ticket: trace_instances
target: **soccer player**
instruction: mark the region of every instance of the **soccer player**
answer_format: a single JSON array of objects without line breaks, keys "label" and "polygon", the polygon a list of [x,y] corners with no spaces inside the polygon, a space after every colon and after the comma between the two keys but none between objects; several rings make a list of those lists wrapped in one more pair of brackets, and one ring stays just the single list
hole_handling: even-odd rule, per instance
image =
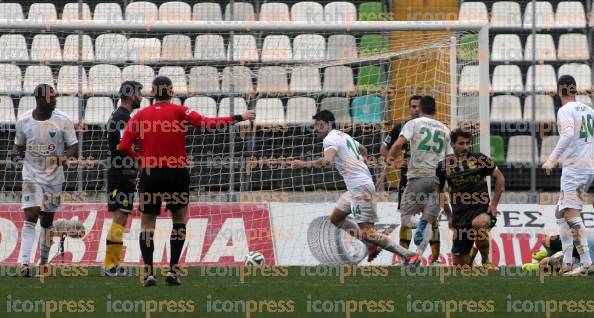
[{"label": "soccer player", "polygon": [[63,167],[67,160],[76,156],[78,143],[73,123],[64,112],[55,109],[56,105],[56,92],[50,85],[40,84],[35,88],[33,93],[36,103],[36,107],[22,116],[16,123],[16,131],[15,142],[12,153],[15,160],[19,161],[24,156],[22,175],[23,180],[21,205],[25,214],[25,218],[21,232],[21,263],[20,274],[25,277],[31,277],[31,269],[29,265],[32,246],[35,239],[35,225],[40,219],[41,231],[39,236],[40,256],[39,266],[47,264],[51,245],[53,220],[54,214],[60,207],[60,198],[65,180],[64,176]]},{"label": "soccer player", "polygon": [[[556,269],[562,262],[563,258],[562,243],[559,235],[546,235],[541,243],[546,250],[541,250],[534,254],[531,258],[539,263],[529,263],[523,264],[522,269],[529,271],[534,271],[539,270],[541,266],[550,266]],[[594,256],[594,233],[589,233],[588,239],[591,261]],[[575,246],[572,252],[572,257],[579,259],[579,254]],[[589,273],[594,273],[594,266],[590,266]]]},{"label": "soccer player", "polygon": [[[337,227],[346,231],[353,236],[369,245],[374,245],[401,256],[407,260],[416,254],[403,248],[384,235],[376,232],[374,225],[378,218],[374,201],[375,186],[368,168],[364,161],[367,155],[367,149],[355,140],[351,136],[336,129],[334,114],[327,110],[322,110],[313,116],[315,133],[318,138],[323,140],[324,153],[323,158],[313,161],[306,162],[299,160],[292,161],[292,169],[323,167],[334,163],[339,172],[343,177],[348,190],[340,198],[330,217],[331,222]],[[351,212],[358,227],[352,228],[345,228],[345,219]]]},{"label": "soccer player", "polygon": [[[489,230],[496,224],[497,207],[504,189],[505,179],[501,172],[489,157],[481,153],[474,153],[470,152],[472,134],[459,128],[453,131],[450,138],[455,153],[447,156],[439,162],[435,172],[437,177],[437,191],[443,199],[445,182],[447,182],[451,205],[445,202],[444,207],[450,227],[454,232],[452,251],[453,257],[453,264],[457,266],[473,264],[469,254],[475,242],[487,242],[487,256],[488,254]],[[490,175],[495,181],[494,199],[490,200],[487,183],[485,178]],[[488,269],[496,269],[488,260],[488,258],[483,258],[483,266]]]},{"label": "soccer player", "polygon": [[[558,81],[557,91],[561,99],[562,107],[558,110],[557,119],[557,125],[560,136],[558,143],[543,166],[548,176],[557,164],[562,164],[561,187],[561,194],[555,212],[564,255],[561,273],[566,276],[573,276],[587,273],[591,264],[585,226],[581,217],[582,203],[582,196],[589,188],[594,177],[593,149],[594,129],[594,110],[582,103],[576,101],[576,81],[572,76],[564,75]],[[575,245],[580,255],[580,263],[572,269],[573,261],[570,255]]]},{"label": "soccer player", "polygon": [[[423,96],[420,101],[420,117],[409,121],[405,124],[398,138],[390,150],[389,156],[393,158],[393,165],[397,168],[403,166],[402,149],[408,142],[410,146],[410,159],[407,165],[408,169],[407,174],[408,183],[403,195],[401,207],[401,225],[408,228],[417,228],[414,216],[419,213],[423,214],[418,226],[417,231],[423,233],[421,243],[417,245],[416,255],[414,262],[418,264],[425,249],[433,237],[433,229],[438,227],[437,218],[440,212],[439,201],[434,185],[435,171],[438,162],[443,159],[446,153],[451,153],[449,142],[449,129],[442,123],[434,119],[436,108],[435,98],[429,96]],[[427,227],[427,222],[432,225]]]},{"label": "soccer player", "polygon": [[137,170],[133,159],[122,154],[117,148],[132,111],[139,108],[142,100],[141,91],[143,87],[138,81],[125,81],[120,88],[120,95],[121,105],[112,114],[108,122],[108,141],[109,149],[107,177],[108,210],[112,212],[113,220],[106,238],[106,250],[104,262],[101,271],[101,276],[129,276],[124,268],[120,267],[121,259],[121,252],[123,245],[123,236],[128,216],[132,212],[136,187]]},{"label": "soccer player", "polygon": [[[172,212],[173,227],[170,237],[171,250],[169,268],[165,281],[169,285],[180,285],[181,281],[178,276],[178,263],[185,240],[186,221],[189,199],[189,186],[190,180],[185,143],[185,132],[188,124],[198,127],[212,129],[255,118],[255,113],[251,111],[242,114],[217,118],[208,118],[184,106],[172,104],[171,99],[174,95],[172,81],[167,76],[157,76],[152,83],[151,96],[155,98],[155,103],[140,110],[132,117],[126,126],[119,148],[122,153],[140,159],[140,172],[138,188],[141,217],[141,231],[139,239],[141,253],[148,271],[144,279],[144,287],[156,286],[153,267],[153,237],[157,215],[159,215],[163,200],[167,204],[166,208]],[[132,145],[139,140],[139,152],[134,151]]]}]

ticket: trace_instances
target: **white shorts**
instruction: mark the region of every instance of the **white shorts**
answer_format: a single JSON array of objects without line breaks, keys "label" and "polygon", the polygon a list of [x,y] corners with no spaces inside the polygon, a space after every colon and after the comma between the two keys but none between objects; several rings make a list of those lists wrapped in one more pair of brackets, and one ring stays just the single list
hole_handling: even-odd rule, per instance
[{"label": "white shorts", "polygon": [[561,179],[561,193],[558,202],[559,209],[560,211],[564,209],[569,208],[581,210],[583,206],[584,195],[588,190],[594,179],[594,175],[584,174],[571,174],[562,174]]},{"label": "white shorts", "polygon": [[41,184],[28,181],[24,181],[22,185],[22,192],[21,205],[22,209],[36,207],[40,207],[42,212],[55,212],[59,209],[62,190],[62,184],[52,185]]},{"label": "white shorts", "polygon": [[336,208],[348,214],[352,213],[352,215],[356,223],[375,223],[379,221],[373,196],[375,192],[375,186],[372,184],[367,184],[358,187],[341,195],[336,205]]}]

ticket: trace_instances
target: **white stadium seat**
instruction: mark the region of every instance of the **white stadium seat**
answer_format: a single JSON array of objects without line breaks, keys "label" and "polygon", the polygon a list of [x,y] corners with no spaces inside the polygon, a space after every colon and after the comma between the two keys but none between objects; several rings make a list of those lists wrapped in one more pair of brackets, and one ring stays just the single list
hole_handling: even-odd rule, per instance
[{"label": "white stadium seat", "polygon": [[258,70],[257,89],[257,93],[272,94],[287,94],[289,90],[288,85],[287,77],[287,73],[285,68],[280,66],[266,66],[262,67]]},{"label": "white stadium seat", "polygon": [[150,66],[144,65],[130,65],[125,67],[122,71],[122,81],[136,81],[143,85],[142,93],[147,94],[151,91],[152,86],[152,82],[155,76],[154,70]]},{"label": "white stadium seat", "polygon": [[196,3],[193,8],[193,12],[192,16],[193,20],[198,21],[210,21],[214,22],[218,21],[222,21],[222,14],[221,7],[218,3],[210,2],[205,2],[203,3]]},{"label": "white stadium seat", "polygon": [[324,10],[323,6],[319,2],[307,1],[301,1],[294,4],[291,8],[291,20],[293,21],[315,23],[319,23],[324,21]]},{"label": "white stadium seat", "polygon": [[470,21],[480,23],[489,23],[489,17],[486,5],[482,2],[463,2],[460,7],[458,18],[461,21],[466,21],[466,22]]},{"label": "white stadium seat", "polygon": [[206,117],[217,117],[217,106],[216,102],[213,98],[209,97],[200,96],[200,97],[193,96],[186,99],[184,103],[185,106],[197,112]]},{"label": "white stadium seat", "polygon": [[213,34],[204,34],[196,37],[195,44],[194,59],[201,61],[226,61],[227,59],[224,40],[221,35]]},{"label": "white stadium seat", "polygon": [[0,96],[0,124],[11,124],[16,122],[16,117],[14,111],[14,105],[11,97],[7,96]]},{"label": "white stadium seat", "polygon": [[324,10],[324,18],[325,22],[330,23],[347,23],[357,21],[357,10],[354,4],[350,2],[342,1],[334,1],[336,2],[331,2],[325,5]]},{"label": "white stadium seat", "polygon": [[113,101],[110,97],[90,97],[86,103],[84,114],[84,121],[86,124],[97,125],[101,125],[107,123],[111,115],[114,110],[114,106]]},{"label": "white stadium seat", "polygon": [[326,58],[329,60],[352,60],[357,59],[357,46],[355,37],[352,35],[347,35],[340,34],[336,35],[332,35],[328,37],[327,50]]},{"label": "white stadium seat", "polygon": [[554,28],[564,28],[568,29],[579,28],[586,28],[586,17],[584,8],[583,4],[579,1],[559,1],[555,15],[555,19]]},{"label": "white stadium seat", "polygon": [[283,21],[287,22],[290,21],[290,17],[289,8],[287,4],[283,3],[279,3],[275,2],[276,3],[263,3],[260,9],[259,20],[262,21]]},{"label": "white stadium seat", "polygon": [[[68,62],[73,62],[78,61],[79,57],[79,44],[78,35],[68,35],[65,40],[64,48],[63,53],[63,61]],[[83,39],[82,60],[85,62],[90,62],[95,61],[95,56],[92,41],[89,35],[83,35]]]},{"label": "white stadium seat", "polygon": [[[553,27],[555,19],[552,6],[550,2],[546,1],[536,1],[536,17],[535,24],[537,28],[542,28],[549,29]],[[524,13],[523,26],[526,29],[532,29],[533,25],[533,18],[534,10],[532,2],[528,2],[525,9]]]},{"label": "white stadium seat", "polygon": [[110,3],[99,3],[95,6],[94,10],[93,15],[94,20],[99,21],[115,21],[115,22],[123,20],[122,9],[118,3],[108,2]]},{"label": "white stadium seat", "polygon": [[225,8],[225,21],[256,21],[255,17],[254,8],[252,4],[248,2],[235,2],[233,8],[233,13],[231,16],[231,3],[228,3]]},{"label": "white stadium seat", "polygon": [[31,61],[39,62],[43,63],[50,62],[62,62],[62,52],[59,41],[58,37],[54,34],[36,34],[33,38],[30,55]]},{"label": "white stadium seat", "polygon": [[51,3],[32,3],[29,8],[27,20],[31,21],[38,22],[52,22],[57,20],[57,14],[56,7]]},{"label": "white stadium seat", "polygon": [[175,66],[164,66],[159,69],[158,75],[161,76],[161,75],[169,77],[172,82],[174,94],[177,96],[184,96],[188,94],[187,79],[185,72],[183,67]]},{"label": "white stadium seat", "polygon": [[166,2],[160,5],[159,10],[159,21],[167,21],[176,22],[187,21],[191,21],[192,12],[189,4],[185,2],[177,1],[169,1],[171,2]]},{"label": "white stadium seat", "polygon": [[151,23],[157,21],[158,15],[158,9],[156,4],[150,2],[144,1],[136,1],[128,4],[125,10],[125,19],[137,23]]},{"label": "white stadium seat", "polygon": [[317,93],[321,92],[320,70],[316,67],[309,67],[305,66],[303,67],[296,67],[292,69],[290,81],[290,92],[295,93]]},{"label": "white stadium seat", "polygon": [[121,63],[125,62],[128,58],[127,39],[124,35],[120,34],[102,34],[96,37],[95,44],[95,52],[97,61],[104,62],[117,63]]},{"label": "white stadium seat", "polygon": [[258,50],[255,37],[252,35],[243,34],[241,35],[234,35],[232,39],[233,41],[233,52],[231,52],[231,45],[228,49],[228,55],[229,59],[233,61],[238,61],[253,62],[259,60],[258,54]]},{"label": "white stadium seat", "polygon": [[[79,93],[79,85],[81,76],[79,76],[79,66],[71,65],[67,65],[61,67],[58,74],[57,83],[57,87],[56,87],[58,94],[73,95]],[[88,90],[88,81],[86,72],[84,68],[82,68],[82,89],[81,94],[87,94]]]},{"label": "white stadium seat", "polygon": [[256,105],[255,111],[258,115],[256,119],[256,124],[277,124],[285,122],[285,116],[283,104],[280,98],[261,98],[257,100]]},{"label": "white stadium seat", "polygon": [[198,67],[191,67],[189,74],[189,94],[216,94],[220,93],[220,89],[219,74],[216,67],[210,66],[202,66]]},{"label": "white stadium seat", "polygon": [[116,66],[107,64],[99,64],[91,67],[89,71],[89,89],[91,94],[100,95],[116,95],[118,92],[122,81],[122,77],[120,69]]},{"label": "white stadium seat", "polygon": [[577,95],[576,97],[576,101],[580,102],[587,105],[587,106],[591,107],[593,106],[592,99],[590,96],[586,95]]},{"label": "white stadium seat", "polygon": [[522,93],[524,89],[520,67],[516,65],[499,65],[495,67],[493,72],[492,89],[494,93]]},{"label": "white stadium seat", "polygon": [[294,38],[293,43],[293,59],[296,61],[313,62],[325,60],[326,50],[325,40],[323,36],[319,34],[300,34]]},{"label": "white stadium seat", "polygon": [[23,117],[27,112],[35,108],[36,104],[35,97],[31,96],[22,96],[19,100],[18,104],[17,115],[17,119],[19,119]]},{"label": "white stadium seat", "polygon": [[479,65],[468,65],[463,67],[460,77],[459,82],[459,89],[461,93],[470,94],[475,94],[479,92],[480,87],[479,82],[480,84],[479,77]]},{"label": "white stadium seat", "polygon": [[515,34],[497,34],[493,41],[491,55],[491,60],[498,62],[512,62],[523,61],[523,51],[521,42],[519,36]]},{"label": "white stadium seat", "polygon": [[340,124],[352,123],[352,118],[350,114],[350,103],[348,98],[344,97],[328,97],[321,100],[320,110],[330,110],[335,115],[336,123]]},{"label": "white stadium seat", "polygon": [[233,99],[234,114],[241,114],[247,111],[247,104],[244,98],[236,97],[225,97],[220,101],[219,108],[218,116],[227,116],[231,114],[230,109],[231,99]]},{"label": "white stadium seat", "polygon": [[54,87],[54,78],[51,70],[49,66],[39,65],[34,65],[26,67],[23,83],[23,91],[27,93],[32,93],[35,87],[40,84],[48,84]]},{"label": "white stadium seat", "polygon": [[13,62],[20,62],[29,61],[29,55],[26,41],[24,36],[20,34],[5,34],[0,37],[0,61]]},{"label": "white stadium seat", "polygon": [[578,92],[584,92],[592,90],[591,70],[590,66],[586,64],[573,63],[569,63],[560,66],[558,70],[558,78],[564,75],[571,75],[576,80],[577,88]]},{"label": "white stadium seat", "polygon": [[79,98],[72,96],[58,96],[56,103],[56,109],[63,111],[74,124],[77,124],[79,121],[79,110],[78,112],[79,104]]},{"label": "white stadium seat", "polygon": [[248,67],[242,66],[234,66],[232,67],[225,67],[223,70],[222,83],[222,87],[221,87],[223,94],[231,92],[231,83],[233,83],[234,88],[234,92],[238,93],[249,94],[254,92],[253,82],[252,84],[253,75],[252,71]]},{"label": "white stadium seat", "polygon": [[261,56],[262,62],[285,62],[293,60],[291,42],[288,36],[284,35],[269,35],[264,38]]},{"label": "white stadium seat", "polygon": [[557,88],[557,78],[554,69],[552,65],[537,65],[529,67],[526,77],[526,83],[525,87],[527,92],[532,92],[532,82],[533,72],[535,73],[536,81],[536,92],[545,92],[552,93],[556,92]]},{"label": "white stadium seat", "polygon": [[167,35],[163,38],[162,43],[161,61],[188,61],[192,60],[192,53],[191,40],[189,36],[178,34],[174,34],[172,35]]},{"label": "white stadium seat", "polygon": [[519,2],[513,1],[499,1],[494,3],[493,3],[491,11],[491,21],[490,26],[493,28],[522,28],[522,16]]},{"label": "white stadium seat", "polygon": [[61,19],[67,21],[76,20],[92,20],[90,8],[87,3],[82,3],[82,15],[79,19],[79,3],[66,3],[63,9]]},{"label": "white stadium seat", "polygon": [[520,136],[514,136],[510,137],[507,147],[507,152],[506,161],[510,163],[528,163],[532,162],[532,156],[531,152],[532,146],[532,140],[531,136],[526,136],[522,135]]},{"label": "white stadium seat", "polygon": [[590,51],[589,49],[587,35],[583,34],[572,33],[568,34],[562,34],[559,39],[558,54],[558,60],[565,60],[584,61],[590,59]]},{"label": "white stadium seat", "polygon": [[559,139],[559,136],[544,136],[542,140],[542,142],[540,154],[540,162],[541,164],[545,162],[553,151],[556,146]]},{"label": "white stadium seat", "polygon": [[128,60],[137,63],[154,63],[160,61],[161,46],[161,42],[156,38],[129,38],[127,44]]},{"label": "white stadium seat", "polygon": [[339,93],[349,93],[354,92],[355,88],[353,77],[353,71],[351,67],[347,66],[332,66],[326,68],[324,72],[324,79],[323,92],[328,94]]},{"label": "white stadium seat", "polygon": [[0,94],[11,94],[15,95],[17,94],[21,94],[22,90],[22,78],[21,69],[17,65],[11,64],[0,64]]},{"label": "white stadium seat", "polygon": [[535,120],[539,122],[555,122],[556,120],[554,106],[554,102],[552,96],[546,95],[529,95],[525,98],[524,105],[523,120],[528,122],[532,121],[532,99],[535,98]]},{"label": "white stadium seat", "polygon": [[0,19],[15,21],[20,21],[24,20],[24,16],[23,11],[21,4],[17,3],[0,3]]},{"label": "white stadium seat", "polygon": [[492,108],[490,116],[490,120],[493,122],[518,122],[522,121],[522,112],[520,100],[519,96],[509,95],[499,95],[493,97],[491,102]]},{"label": "white stadium seat", "polygon": [[[536,34],[536,57],[537,61],[553,61],[557,60],[556,51],[552,35],[548,34]],[[526,41],[525,48],[524,57],[525,61],[532,61],[532,51],[533,45],[532,34],[529,34]]]},{"label": "white stadium seat", "polygon": [[316,112],[316,103],[314,99],[310,97],[293,97],[288,100],[287,105],[287,112],[286,119],[288,123],[297,124],[302,124],[311,122],[313,116]]}]

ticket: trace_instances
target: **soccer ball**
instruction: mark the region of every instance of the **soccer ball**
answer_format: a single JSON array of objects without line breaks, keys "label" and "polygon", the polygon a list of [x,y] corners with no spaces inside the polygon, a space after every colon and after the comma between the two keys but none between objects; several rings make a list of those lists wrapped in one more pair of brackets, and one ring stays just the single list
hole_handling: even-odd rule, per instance
[{"label": "soccer ball", "polygon": [[264,265],[265,261],[265,259],[262,253],[258,251],[251,251],[245,256],[245,260],[244,262],[245,266],[255,266]]}]

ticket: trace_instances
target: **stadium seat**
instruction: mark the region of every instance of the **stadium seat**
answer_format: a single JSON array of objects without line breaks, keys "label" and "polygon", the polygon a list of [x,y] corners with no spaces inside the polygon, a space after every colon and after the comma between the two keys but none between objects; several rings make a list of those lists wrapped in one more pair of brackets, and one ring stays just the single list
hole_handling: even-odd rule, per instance
[{"label": "stadium seat", "polygon": [[55,5],[52,3],[32,3],[29,9],[28,13],[27,20],[37,22],[52,22],[57,20],[57,13]]},{"label": "stadium seat", "polygon": [[255,62],[259,60],[258,51],[255,36],[247,34],[243,34],[241,35],[233,35],[233,52],[231,52],[231,47],[228,48],[228,56],[229,60],[235,61],[250,62]]},{"label": "stadium seat", "polygon": [[59,41],[58,37],[54,34],[38,34],[33,37],[30,54],[31,61],[44,63],[51,62],[62,62],[62,52]]},{"label": "stadium seat", "polygon": [[381,97],[375,96],[361,96],[353,99],[352,103],[352,107],[353,121],[355,124],[360,123],[377,123],[381,122],[382,118],[382,101]]},{"label": "stadium seat", "polygon": [[110,97],[90,97],[86,103],[84,114],[84,123],[92,125],[102,125],[107,123],[111,115],[114,110],[114,106],[113,101]]},{"label": "stadium seat", "polygon": [[458,16],[458,20],[467,22],[470,21],[480,23],[489,23],[489,15],[485,3],[481,2],[463,2],[460,7],[459,15]]},{"label": "stadium seat", "polygon": [[503,138],[500,136],[495,135],[491,135],[490,139],[491,147],[491,157],[495,164],[504,164],[505,162],[505,146]]},{"label": "stadium seat", "polygon": [[0,96],[0,124],[12,124],[16,122],[16,117],[14,111],[14,105],[11,97],[7,96]]},{"label": "stadium seat", "polygon": [[288,36],[284,35],[269,35],[264,38],[261,55],[262,62],[283,62],[292,61],[293,58],[292,53],[291,42]]},{"label": "stadium seat", "polygon": [[162,44],[161,61],[188,61],[192,60],[192,51],[191,40],[189,36],[180,34],[171,34],[163,37]]},{"label": "stadium seat", "polygon": [[507,95],[499,95],[493,97],[491,101],[492,107],[490,117],[491,122],[519,122],[523,120],[522,115],[522,110],[519,96]]},{"label": "stadium seat", "polygon": [[247,111],[247,104],[244,98],[237,97],[224,97],[220,102],[219,107],[219,111],[218,116],[227,116],[231,114],[230,109],[231,99],[233,98],[234,110],[234,114],[241,114]]},{"label": "stadium seat", "polygon": [[590,96],[586,95],[577,95],[576,97],[576,101],[580,102],[587,105],[587,106],[591,107],[593,106],[592,99]]},{"label": "stadium seat", "polygon": [[[63,53],[63,62],[73,62],[78,61],[79,57],[79,44],[78,35],[68,35],[65,40],[64,48]],[[92,41],[89,35],[83,35],[83,40],[82,61],[86,62],[90,62],[95,61],[95,56]]]},{"label": "stadium seat", "polygon": [[535,120],[539,122],[555,122],[556,120],[553,97],[546,95],[529,95],[525,98],[524,105],[523,120],[528,122],[532,121],[532,99],[535,98]]},{"label": "stadium seat", "polygon": [[544,136],[542,140],[540,155],[540,162],[541,164],[545,162],[548,158],[556,146],[559,139],[559,138],[558,134],[557,136]]},{"label": "stadium seat", "polygon": [[285,116],[284,107],[282,102],[280,98],[259,98],[256,103],[255,111],[258,115],[256,119],[256,124],[261,125],[266,125],[284,123],[285,121]]},{"label": "stadium seat", "polygon": [[235,93],[252,94],[254,91],[252,80],[254,76],[252,72],[248,67],[242,66],[235,66],[231,67],[225,67],[223,70],[222,83],[222,87],[221,89],[223,94],[227,94],[231,92],[231,84],[233,81],[234,91]]},{"label": "stadium seat", "polygon": [[[556,61],[557,59],[556,51],[554,43],[553,38],[550,34],[536,34],[536,59],[539,61]],[[533,45],[532,34],[530,34],[526,40],[524,56],[525,61],[532,61],[532,51]]]},{"label": "stadium seat", "polygon": [[149,23],[157,21],[158,15],[158,10],[157,5],[151,2],[145,1],[137,1],[129,3],[126,7],[125,12],[125,19],[128,21],[132,21],[136,23]]},{"label": "stadium seat", "polygon": [[578,92],[588,92],[592,90],[591,70],[590,66],[586,64],[573,63],[569,63],[560,66],[558,70],[558,78],[564,75],[569,75],[573,76],[577,84],[577,88]]},{"label": "stadium seat", "polygon": [[189,94],[216,94],[220,93],[219,74],[216,67],[210,66],[201,66],[199,67],[191,67],[189,74]]},{"label": "stadium seat", "polygon": [[325,40],[323,36],[319,34],[300,34],[295,37],[293,41],[293,60],[298,61],[315,62],[324,60],[326,56],[326,45]]},{"label": "stadium seat", "polygon": [[570,34],[562,34],[559,39],[558,52],[558,60],[565,60],[584,61],[590,59],[590,51],[589,49],[587,35],[581,34],[572,33]]},{"label": "stadium seat", "polygon": [[324,74],[324,79],[323,92],[327,94],[343,93],[347,94],[353,92],[355,89],[353,78],[353,71],[351,67],[347,66],[330,66],[325,69]]},{"label": "stadium seat", "polygon": [[517,1],[499,1],[494,3],[493,3],[491,11],[491,19],[490,26],[493,28],[522,28],[522,16],[521,12],[520,5]]},{"label": "stadium seat", "polygon": [[583,4],[579,1],[559,1],[555,14],[554,28],[572,29],[577,28],[586,28],[586,17],[584,8]]},{"label": "stadium seat", "polygon": [[195,60],[204,61],[226,61],[227,57],[225,49],[224,39],[221,35],[211,34],[204,34],[196,37],[195,45],[194,58]]},{"label": "stadium seat", "polygon": [[516,65],[499,65],[494,68],[493,74],[492,85],[492,89],[494,93],[524,93],[524,87],[520,67]]},{"label": "stadium seat", "polygon": [[256,21],[255,17],[254,8],[252,4],[248,2],[235,2],[233,8],[233,13],[231,16],[231,3],[228,3],[225,8],[225,21]]},{"label": "stadium seat", "polygon": [[321,88],[320,71],[317,67],[302,66],[293,68],[291,72],[290,85],[290,92],[295,93],[317,93],[321,92]]},{"label": "stadium seat", "polygon": [[0,19],[7,20],[16,21],[20,21],[24,20],[24,16],[23,11],[21,4],[17,3],[0,3]]},{"label": "stadium seat", "polygon": [[352,119],[350,113],[349,99],[345,97],[328,97],[321,100],[320,110],[327,110],[331,111],[334,115],[337,123],[342,124],[351,123]]},{"label": "stadium seat", "polygon": [[127,43],[128,59],[129,60],[135,63],[154,63],[160,61],[161,46],[161,42],[156,38],[129,38]]},{"label": "stadium seat", "polygon": [[49,66],[37,65],[31,65],[26,68],[24,77],[23,82],[23,91],[26,93],[32,93],[35,87],[40,84],[49,84],[54,86],[54,79],[51,70]]},{"label": "stadium seat", "polygon": [[221,7],[218,3],[210,2],[205,2],[203,3],[196,3],[193,7],[193,11],[192,16],[193,20],[198,21],[210,21],[214,22],[218,21],[222,21],[222,14]]},{"label": "stadium seat", "polygon": [[89,71],[89,89],[91,94],[100,95],[116,95],[118,92],[122,81],[122,77],[120,69],[116,66],[107,64],[99,64],[91,67]]},{"label": "stadium seat", "polygon": [[36,104],[35,97],[31,96],[22,96],[19,100],[18,104],[17,115],[17,120],[23,117],[26,113],[30,111],[36,107]]},{"label": "stadium seat", "polygon": [[90,6],[86,3],[82,3],[82,15],[79,19],[79,3],[68,3],[64,6],[61,19],[67,21],[76,20],[85,20],[87,21],[92,20]]},{"label": "stadium seat", "polygon": [[522,45],[519,36],[515,34],[497,34],[493,41],[491,55],[491,61],[498,62],[515,62],[524,61]]},{"label": "stadium seat", "polygon": [[209,117],[217,117],[217,106],[216,102],[213,98],[209,97],[200,96],[200,97],[193,96],[186,99],[184,103],[185,106],[199,113],[204,116]]},{"label": "stadium seat", "polygon": [[78,112],[79,104],[79,98],[72,96],[58,96],[56,103],[56,109],[65,112],[71,121],[76,125],[79,121],[79,110]]},{"label": "stadium seat", "polygon": [[532,162],[532,157],[531,153],[532,145],[531,136],[520,135],[520,136],[511,136],[508,142],[507,157],[506,161],[509,163],[527,163]]},{"label": "stadium seat", "polygon": [[287,73],[285,68],[280,66],[265,66],[267,67],[262,67],[258,70],[257,89],[257,93],[270,94],[287,94],[289,90],[287,79]]},{"label": "stadium seat", "polygon": [[315,115],[316,111],[316,103],[314,99],[309,97],[293,97],[288,100],[287,105],[287,113],[286,118],[288,123],[293,124],[300,124],[311,123],[313,115]]},{"label": "stadium seat", "polygon": [[478,96],[457,96],[457,105],[455,113],[456,117],[459,122],[474,122],[478,121],[480,116],[479,111],[479,107],[480,101]]},{"label": "stadium seat", "polygon": [[189,4],[185,2],[177,1],[169,1],[171,2],[166,2],[160,5],[159,10],[159,15],[158,17],[160,21],[180,22],[183,21],[191,21],[192,17],[192,10]]},{"label": "stadium seat", "polygon": [[375,2],[364,2],[360,4],[358,12],[359,16],[358,21],[383,21],[388,20],[388,16],[383,7],[382,2],[379,1]]},{"label": "stadium seat", "polygon": [[382,54],[388,52],[389,48],[386,41],[385,37],[379,34],[365,34],[360,38],[359,53],[360,57]]},{"label": "stadium seat", "polygon": [[124,35],[120,34],[102,34],[96,37],[95,44],[95,49],[96,57],[97,61],[103,62],[114,63],[122,63],[128,60],[127,43],[127,39]]},{"label": "stadium seat", "polygon": [[122,81],[136,81],[143,85],[142,93],[147,94],[151,91],[152,86],[152,82],[155,76],[155,73],[152,67],[144,65],[130,65],[123,68],[122,73]]},{"label": "stadium seat", "polygon": [[526,82],[525,87],[527,92],[532,92],[532,83],[533,72],[535,73],[536,81],[536,92],[543,92],[552,93],[556,92],[557,88],[557,78],[554,69],[552,65],[537,65],[529,67],[526,77]]},{"label": "stadium seat", "polygon": [[[61,67],[58,74],[57,85],[56,89],[57,89],[58,94],[72,95],[76,95],[79,91],[80,76],[79,75],[79,66],[71,65],[66,65]],[[82,89],[81,94],[88,94],[88,83],[86,71],[82,67]]]},{"label": "stadium seat", "polygon": [[[536,19],[535,24],[537,28],[542,28],[549,29],[553,27],[555,19],[552,6],[550,2],[546,1],[536,1]],[[532,29],[533,23],[534,8],[532,2],[528,2],[525,9],[524,13],[523,26],[526,29]]]},{"label": "stadium seat", "polygon": [[336,35],[332,35],[328,37],[327,51],[326,58],[329,60],[336,60],[340,61],[347,60],[353,60],[357,59],[357,50],[356,39],[353,35],[340,34]]},{"label": "stadium seat", "polygon": [[324,10],[323,6],[319,2],[309,1],[301,1],[294,4],[291,8],[291,20],[293,21],[315,23],[319,23],[324,21]]},{"label": "stadium seat", "polygon": [[99,21],[112,21],[116,22],[118,21],[122,21],[123,19],[122,11],[120,5],[117,3],[97,3],[94,9],[93,16],[94,20]]},{"label": "stadium seat", "polygon": [[283,21],[287,22],[290,21],[290,17],[289,8],[287,4],[283,3],[278,3],[263,3],[260,8],[259,19],[261,21]]},{"label": "stadium seat", "polygon": [[356,88],[360,92],[375,92],[381,90],[383,85],[385,84],[385,73],[382,66],[363,66],[358,69]]},{"label": "stadium seat", "polygon": [[22,78],[21,69],[17,65],[11,64],[0,64],[0,94],[9,94],[16,95],[21,94],[22,90]]},{"label": "stadium seat", "polygon": [[13,62],[20,62],[29,61],[29,55],[26,41],[24,36],[20,34],[5,34],[0,37],[0,61]]},{"label": "stadium seat", "polygon": [[479,65],[465,65],[462,70],[459,81],[459,87],[460,93],[467,94],[474,94],[479,92]]},{"label": "stadium seat", "polygon": [[357,10],[354,4],[350,2],[344,1],[334,1],[336,2],[331,2],[325,5],[324,10],[324,19],[326,23],[347,23],[357,21]]},{"label": "stadium seat", "polygon": [[159,69],[158,75],[161,76],[161,75],[169,77],[172,81],[174,94],[177,96],[184,96],[188,94],[188,83],[184,68],[179,66],[164,66]]}]

